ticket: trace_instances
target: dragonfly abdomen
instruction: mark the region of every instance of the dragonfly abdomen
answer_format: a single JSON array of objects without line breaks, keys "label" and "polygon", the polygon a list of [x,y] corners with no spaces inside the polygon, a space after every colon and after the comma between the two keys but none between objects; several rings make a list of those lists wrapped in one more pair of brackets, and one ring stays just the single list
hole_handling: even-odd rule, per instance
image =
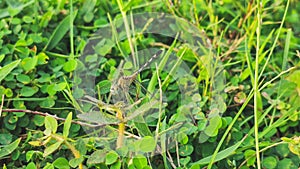
[{"label": "dragonfly abdomen", "polygon": [[138,74],[142,72],[148,65],[162,53],[162,50],[160,50],[155,54],[142,66],[133,74]]},{"label": "dragonfly abdomen", "polygon": [[131,75],[127,76],[126,76],[121,77],[125,80],[135,79],[137,75],[143,71],[148,65],[162,53],[162,50],[160,50],[155,54],[142,66],[135,72]]}]

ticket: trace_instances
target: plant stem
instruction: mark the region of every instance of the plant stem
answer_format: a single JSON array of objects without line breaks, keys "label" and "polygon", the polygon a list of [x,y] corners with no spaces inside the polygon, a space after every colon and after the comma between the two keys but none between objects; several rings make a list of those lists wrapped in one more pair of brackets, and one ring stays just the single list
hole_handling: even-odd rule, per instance
[{"label": "plant stem", "polygon": [[116,112],[116,117],[121,121],[118,126],[118,136],[116,146],[117,149],[122,147],[124,139],[125,124],[123,116],[123,112],[119,109],[117,109]]},{"label": "plant stem", "polygon": [[254,126],[255,142],[256,156],[257,168],[259,169],[261,168],[260,161],[259,141],[258,128],[258,113],[259,113],[258,109],[259,105],[258,106],[259,96],[258,84],[259,79],[258,75],[259,67],[259,58],[260,52],[259,54],[260,40],[261,22],[261,15],[260,17],[261,9],[259,0],[257,0],[258,10],[257,15],[257,19],[256,36],[257,34],[256,41],[256,54],[254,78],[254,82],[253,86],[254,90]]},{"label": "plant stem", "polygon": [[128,20],[127,22],[126,11],[124,9],[122,0],[117,0],[118,5],[121,13],[122,15],[123,20],[126,32],[126,33],[128,40],[130,48],[133,61],[135,67],[136,67],[136,63],[137,65],[135,58],[135,51],[133,45],[131,36],[130,32],[131,32],[130,30]]},{"label": "plant stem", "polygon": [[73,14],[74,16],[73,9],[73,0],[70,0],[70,49],[71,49],[70,53],[72,58],[74,58],[74,41],[73,37],[74,39],[73,28],[73,22],[74,18]]},{"label": "plant stem", "polygon": [[[75,158],[80,158],[80,156],[81,156],[79,151],[71,144],[67,141],[68,140],[60,135],[54,134],[50,134],[52,135],[50,136],[58,141],[63,141],[68,148],[70,151],[71,149],[71,151]],[[83,165],[81,162],[78,167],[79,169],[83,169]]]}]

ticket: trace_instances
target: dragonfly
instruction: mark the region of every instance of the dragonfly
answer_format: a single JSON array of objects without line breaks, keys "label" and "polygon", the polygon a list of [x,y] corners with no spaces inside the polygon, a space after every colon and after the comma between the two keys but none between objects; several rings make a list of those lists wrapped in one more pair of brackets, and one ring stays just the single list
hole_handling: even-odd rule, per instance
[{"label": "dragonfly", "polygon": [[[144,64],[136,71],[132,74],[127,76],[121,75],[113,84],[110,90],[111,93],[114,97],[124,99],[121,95],[125,95],[128,102],[120,101],[116,102],[112,104],[110,102],[106,103],[90,96],[85,96],[86,100],[82,100],[89,103],[90,103],[99,109],[91,108],[90,112],[78,115],[78,118],[85,121],[103,126],[118,125],[118,135],[116,143],[116,148],[122,147],[124,141],[125,125],[130,121],[143,114],[148,111],[154,107],[159,103],[158,100],[152,100],[143,104],[139,105],[145,97],[140,99],[136,101],[132,104],[124,104],[129,102],[128,94],[130,86],[136,78],[138,74],[142,72],[148,65],[162,53],[162,50],[159,50]],[[121,69],[123,62],[121,62],[117,69]]]},{"label": "dragonfly", "polygon": [[[119,79],[116,82],[115,81],[111,87],[110,92],[114,97],[127,103],[130,101],[129,94],[128,95],[130,86],[136,78],[138,74],[142,72],[146,67],[150,65],[153,61],[154,60],[160,56],[162,52],[162,50],[160,50],[157,52],[145,63],[136,71],[132,74],[127,76],[123,75],[121,75]],[[124,97],[125,95],[125,99]]]}]

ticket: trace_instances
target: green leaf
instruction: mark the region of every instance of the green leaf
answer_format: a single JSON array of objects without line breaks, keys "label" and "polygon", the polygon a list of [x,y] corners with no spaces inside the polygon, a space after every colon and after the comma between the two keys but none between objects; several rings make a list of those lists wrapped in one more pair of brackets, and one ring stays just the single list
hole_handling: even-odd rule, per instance
[{"label": "green leaf", "polygon": [[121,169],[121,162],[118,160],[117,162],[113,163],[110,167],[110,169]]},{"label": "green leaf", "polygon": [[74,168],[75,168],[81,163],[85,160],[84,159],[81,155],[79,158],[74,158],[69,161],[69,165]]},{"label": "green leaf", "polygon": [[33,121],[35,125],[40,127],[44,125],[45,117],[43,116],[34,116]]},{"label": "green leaf", "polygon": [[77,61],[75,59],[71,59],[65,63],[63,67],[63,68],[66,72],[70,72],[75,70],[77,66]]},{"label": "green leaf", "polygon": [[213,137],[217,135],[218,134],[218,130],[222,125],[222,120],[220,116],[218,115],[216,115],[210,119],[209,120],[209,124],[205,129],[204,131],[206,135],[211,136],[209,137]]},{"label": "green leaf", "polygon": [[99,41],[95,47],[95,52],[101,56],[104,56],[109,53],[114,46],[115,46],[115,43],[112,41],[108,39],[104,39],[100,41],[100,43]]},{"label": "green leaf", "polygon": [[36,151],[31,150],[31,151],[26,152],[26,161],[29,162],[32,158],[35,152]]},{"label": "green leaf", "polygon": [[69,168],[69,163],[67,159],[62,157],[57,158],[53,163],[53,166],[60,169],[69,169],[70,167]]},{"label": "green leaf", "polygon": [[58,124],[57,125],[57,120],[50,116],[46,116],[45,119],[45,126],[46,130],[45,131],[45,135],[48,135],[52,133],[56,133]]},{"label": "green leaf", "polygon": [[37,78],[38,82],[43,83],[52,81],[51,80],[51,78],[49,74],[44,73],[40,75],[42,76],[38,79]]},{"label": "green leaf", "polygon": [[106,25],[108,25],[108,20],[107,22],[106,18],[102,18],[104,17],[97,19],[94,20],[94,26],[101,27],[101,26],[104,27]]},{"label": "green leaf", "polygon": [[87,55],[85,58],[85,62],[90,63],[96,62],[98,59],[98,55],[96,54],[92,54],[94,55]]},{"label": "green leaf", "polygon": [[10,63],[1,68],[0,69],[0,82],[16,67],[20,62],[20,60],[16,60],[16,61]]},{"label": "green leaf", "polygon": [[89,23],[90,22],[93,20],[94,16],[93,12],[89,12],[85,14],[83,18],[85,22]]},{"label": "green leaf", "polygon": [[297,144],[293,142],[292,142],[288,144],[289,150],[293,153],[299,156],[300,156],[300,148],[299,143]]},{"label": "green leaf", "polygon": [[40,106],[44,108],[50,108],[54,106],[55,104],[55,100],[51,97],[47,97],[47,98],[43,100],[43,101],[39,103]]},{"label": "green leaf", "polygon": [[32,96],[36,93],[37,93],[39,89],[37,88],[39,87],[33,87],[23,86],[21,90],[21,96],[27,97],[31,97]]},{"label": "green leaf", "polygon": [[0,86],[0,95],[3,95],[5,92],[5,88],[2,86]]},{"label": "green leaf", "polygon": [[288,158],[284,158],[284,159],[278,162],[278,164],[277,168],[280,169],[298,169],[298,167],[294,164],[292,160]]},{"label": "green leaf", "polygon": [[7,134],[2,133],[4,134],[0,134],[0,143],[1,145],[5,145],[11,143],[12,139],[12,135],[10,134],[5,133]]},{"label": "green leaf", "polygon": [[277,145],[275,148],[278,154],[282,157],[287,157],[290,152],[287,144],[279,144],[281,145]]},{"label": "green leaf", "polygon": [[136,168],[145,168],[143,167],[147,166],[147,161],[146,157],[145,157],[142,155],[138,155],[133,158],[133,163]]},{"label": "green leaf", "polygon": [[190,156],[185,157],[187,158],[180,158],[180,163],[185,166],[186,165],[190,162],[191,159]]},{"label": "green leaf", "polygon": [[0,64],[5,57],[5,54],[0,54]]},{"label": "green leaf", "polygon": [[[39,25],[41,27],[47,27],[49,22],[52,18],[52,17],[54,14],[54,10],[53,9],[49,9],[46,13],[43,14],[40,20]],[[45,51],[45,48],[44,49]]]},{"label": "green leaf", "polygon": [[79,13],[80,15],[85,14],[94,10],[95,6],[97,1],[95,0],[88,0],[84,1],[84,2],[81,8]]},{"label": "green leaf", "polygon": [[[61,40],[69,30],[70,28],[70,16],[72,15],[69,15],[61,21],[52,34],[52,36],[50,37],[48,42],[44,49],[48,51],[54,48]],[[74,16],[73,20],[76,17],[77,13],[77,11],[74,11],[73,16]]]},{"label": "green leaf", "polygon": [[0,158],[1,158],[12,153],[18,146],[21,140],[21,138],[20,138],[16,140],[12,143],[8,145],[6,145],[2,148],[0,150]]},{"label": "green leaf", "polygon": [[[29,34],[29,38],[33,40],[34,43],[41,43],[43,41],[43,37],[42,37],[41,33],[36,33],[32,34]],[[40,63],[40,57],[38,56],[39,59],[37,60],[39,60],[38,63],[39,65]]]},{"label": "green leaf", "polygon": [[101,81],[96,85],[99,86],[101,96],[103,94],[105,94],[110,92],[111,85],[111,81],[107,80],[102,80],[104,81]]},{"label": "green leaf", "polygon": [[42,52],[38,54],[37,57],[38,59],[37,64],[40,65],[47,64],[49,59],[49,57],[43,52]]},{"label": "green leaf", "polygon": [[48,147],[46,147],[45,151],[44,149],[43,157],[46,157],[58,149],[63,142],[63,140],[59,141],[53,144]]},{"label": "green leaf", "polygon": [[26,169],[37,169],[37,168],[34,162],[30,162],[26,167]]},{"label": "green leaf", "polygon": [[20,82],[24,84],[26,84],[30,83],[30,79],[31,80],[29,76],[24,74],[18,74],[16,77],[16,79]]},{"label": "green leaf", "polygon": [[[16,14],[20,12],[26,7],[30,5],[36,1],[32,0],[24,4],[21,4],[21,3],[13,5],[16,12],[15,14]],[[9,7],[0,9],[0,19],[10,16],[10,8],[12,8],[10,5]],[[9,4],[11,5],[10,2]],[[8,0],[7,2],[9,2]],[[20,0],[19,2],[21,2]]]},{"label": "green leaf", "polygon": [[36,64],[37,66],[38,56],[37,58],[36,56],[32,58],[28,57],[24,58],[21,63],[22,68],[26,71],[29,71],[35,68]]},{"label": "green leaf", "polygon": [[67,117],[64,124],[63,133],[63,135],[66,139],[68,137],[71,124],[72,120],[72,112],[70,112]]},{"label": "green leaf", "polygon": [[186,145],[181,146],[179,150],[179,154],[182,156],[187,156],[191,155],[194,150],[193,146],[188,144]]},{"label": "green leaf", "polygon": [[13,93],[12,89],[8,88],[6,90],[5,88],[5,93],[6,97],[12,97],[13,95]]},{"label": "green leaf", "polygon": [[140,141],[139,139],[140,143],[139,147],[140,151],[145,152],[151,152],[155,149],[156,145],[155,140],[153,137],[149,136],[147,136],[143,137]]},{"label": "green leaf", "polygon": [[15,130],[16,128],[17,123],[9,123],[8,121],[4,121],[4,124],[7,129],[11,130]]},{"label": "green leaf", "polygon": [[15,108],[22,109],[26,109],[26,106],[24,105],[24,101],[19,100],[15,100],[13,101],[13,105]]},{"label": "green leaf", "polygon": [[66,82],[62,82],[55,85],[55,90],[57,91],[61,91],[65,89],[67,85],[67,83]]},{"label": "green leaf", "polygon": [[254,164],[256,160],[255,151],[250,149],[248,150],[246,150],[244,154],[245,158],[247,161],[247,165],[250,166],[254,165]]},{"label": "green leaf", "polygon": [[15,44],[16,47],[24,47],[28,45],[26,40],[22,39],[19,39]]},{"label": "green leaf", "polygon": [[262,164],[263,168],[270,169],[274,169],[277,165],[277,159],[276,158],[272,156],[267,156],[269,157],[264,158],[262,162]]},{"label": "green leaf", "polygon": [[88,159],[87,162],[88,165],[103,163],[105,161],[106,153],[107,153],[106,150],[98,150],[94,151]]},{"label": "green leaf", "polygon": [[119,155],[114,151],[111,151],[107,153],[106,156],[105,164],[108,165],[110,165],[114,163],[118,160]]},{"label": "green leaf", "polygon": [[56,84],[51,84],[47,86],[47,91],[50,96],[51,96],[55,95],[57,91],[56,92],[55,85]]},{"label": "green leaf", "polygon": [[297,84],[297,88],[300,88],[300,80],[299,82],[300,74],[300,70],[297,70],[295,71],[290,74],[289,75],[286,79],[289,81],[294,83]]},{"label": "green leaf", "polygon": [[201,168],[199,164],[194,164],[189,168],[192,169],[197,169]]},{"label": "green leaf", "polygon": [[[228,157],[229,156],[234,153],[234,152],[244,141],[246,137],[243,138],[243,139],[234,145],[226,149],[221,151],[217,154],[215,159],[214,162],[216,162]],[[206,157],[202,159],[191,164],[192,165],[197,164],[201,165],[208,164],[210,161],[212,157],[213,156],[209,156],[207,157]]]},{"label": "green leaf", "polygon": [[45,167],[42,169],[54,169],[54,168],[53,164],[47,163]]},{"label": "green leaf", "polygon": [[25,23],[30,23],[34,21],[32,17],[28,16],[23,16],[22,19]]},{"label": "green leaf", "polygon": [[184,132],[180,132],[177,136],[177,141],[179,141],[182,145],[183,143],[183,145],[188,143],[188,137]]}]

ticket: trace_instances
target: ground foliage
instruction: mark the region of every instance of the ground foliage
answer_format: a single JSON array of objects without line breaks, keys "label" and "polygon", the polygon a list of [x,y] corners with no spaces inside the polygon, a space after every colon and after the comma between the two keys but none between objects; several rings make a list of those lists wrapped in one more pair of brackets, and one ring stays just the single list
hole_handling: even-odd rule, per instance
[{"label": "ground foliage", "polygon": [[[58,1],[18,0],[9,1],[1,0],[0,5],[0,46],[0,57],[1,67],[0,72],[2,103],[0,111],[0,168],[7,168],[193,168],[260,168],[297,169],[300,164],[299,108],[300,104],[299,36],[300,32],[299,1],[271,0],[256,1],[250,0],[237,1],[227,0],[211,1],[207,0],[179,1],[145,1],[141,0],[131,1],[62,0]],[[158,12],[181,18],[186,22],[201,30],[204,48],[212,48],[216,58],[224,67],[225,84],[218,102],[213,102],[210,85],[213,81],[210,77],[210,71],[203,63],[204,56],[197,56],[182,42],[174,43],[177,39],[154,34],[140,35],[136,40],[136,49],[143,49],[150,46],[164,49],[163,55],[168,55],[166,51],[175,52],[178,58],[188,63],[194,78],[181,79],[180,83],[184,84],[194,80],[198,86],[198,94],[192,97],[196,104],[179,104],[179,87],[172,79],[167,82],[168,72],[160,72],[159,80],[166,81],[168,87],[160,89],[166,93],[168,105],[161,114],[154,114],[146,119],[145,126],[128,122],[130,126],[127,130],[140,137],[131,144],[116,150],[106,146],[106,140],[87,132],[83,128],[84,124],[77,119],[76,112],[81,108],[75,101],[84,95],[83,91],[72,92],[71,88],[83,82],[75,78],[76,71],[82,71],[96,78],[94,92],[106,102],[112,78],[121,60],[132,53],[129,39],[121,40],[117,46],[111,37],[95,46],[99,52],[95,55],[85,55],[85,48],[91,38],[99,29],[109,26],[112,20],[135,14],[141,12]],[[160,145],[165,151],[152,156],[152,152],[156,150],[157,132],[165,131],[169,128],[183,124],[177,130],[173,148],[167,149]],[[141,83],[151,91],[151,71],[143,71],[139,78],[147,80]],[[79,58],[85,56],[85,61],[91,63],[87,69]],[[139,104],[144,109],[155,104],[143,102]],[[94,72],[86,71],[95,67],[92,63],[98,63],[99,68]],[[118,136],[111,134],[106,137],[115,141]],[[126,29],[119,28],[120,33],[126,37]],[[110,129],[116,129],[116,125],[109,125]],[[135,112],[140,113],[141,109],[136,108]],[[133,67],[129,64],[124,64],[129,68]],[[160,125],[160,131],[154,130]]]}]

